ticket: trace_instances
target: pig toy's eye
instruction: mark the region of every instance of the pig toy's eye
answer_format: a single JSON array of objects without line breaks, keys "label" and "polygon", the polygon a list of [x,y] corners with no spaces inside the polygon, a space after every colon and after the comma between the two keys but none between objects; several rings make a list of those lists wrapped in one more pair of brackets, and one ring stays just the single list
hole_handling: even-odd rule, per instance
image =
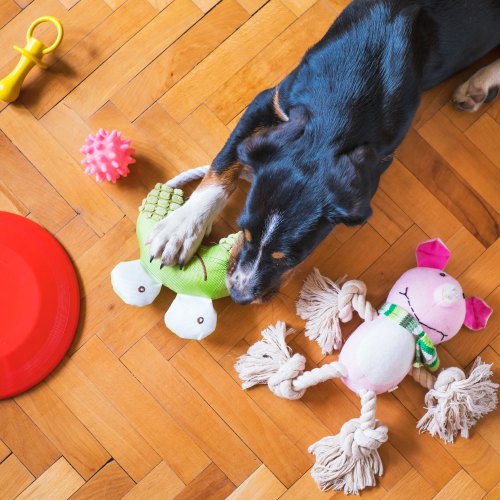
[{"label": "pig toy's eye", "polygon": [[442,272],[438,274],[441,276],[444,277],[446,276],[446,274]]}]

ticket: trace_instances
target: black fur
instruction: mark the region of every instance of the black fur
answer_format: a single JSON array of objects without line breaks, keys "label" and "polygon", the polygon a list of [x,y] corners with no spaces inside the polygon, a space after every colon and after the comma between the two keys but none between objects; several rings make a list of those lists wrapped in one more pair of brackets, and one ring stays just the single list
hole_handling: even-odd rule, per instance
[{"label": "black fur", "polygon": [[[470,64],[495,47],[500,41],[500,0],[354,0],[335,21],[322,40],[308,51],[299,66],[279,84],[279,102],[290,121],[282,122],[275,114],[272,100],[276,89],[270,89],[259,94],[251,104],[225,146],[214,162],[213,169],[221,171],[238,160],[252,167],[255,177],[239,225],[250,231],[253,241],[245,243],[239,257],[238,266],[245,266],[254,262],[260,250],[260,240],[269,214],[280,213],[284,221],[262,252],[258,266],[258,278],[243,289],[229,286],[234,301],[244,303],[271,295],[279,286],[282,273],[303,261],[336,224],[342,223],[350,225],[363,223],[371,214],[370,201],[377,188],[380,176],[390,164],[394,151],[404,138],[413,118],[423,91],[439,83]],[[278,251],[286,255],[281,259],[272,258],[271,254]]]}]

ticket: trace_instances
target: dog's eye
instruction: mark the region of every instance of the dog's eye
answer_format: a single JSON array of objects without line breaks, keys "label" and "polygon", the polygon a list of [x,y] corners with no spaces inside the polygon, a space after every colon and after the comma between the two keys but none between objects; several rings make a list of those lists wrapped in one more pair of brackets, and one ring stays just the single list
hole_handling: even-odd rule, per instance
[{"label": "dog's eye", "polygon": [[274,252],[271,254],[272,258],[277,260],[282,259],[286,256],[285,255],[283,252],[277,251],[278,252]]},{"label": "dog's eye", "polygon": [[244,235],[245,239],[247,242],[251,242],[252,240],[252,236],[249,230],[248,229],[244,229]]},{"label": "dog's eye", "polygon": [[438,274],[441,276],[444,277],[446,276],[446,274],[442,272]]}]

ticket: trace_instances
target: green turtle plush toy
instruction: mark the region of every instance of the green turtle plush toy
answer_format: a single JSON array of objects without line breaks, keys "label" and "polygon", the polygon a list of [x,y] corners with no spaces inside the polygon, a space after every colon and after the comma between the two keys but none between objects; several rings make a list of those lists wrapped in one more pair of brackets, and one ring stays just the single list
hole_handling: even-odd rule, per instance
[{"label": "green turtle plush toy", "polygon": [[231,251],[240,233],[233,234],[220,240],[217,245],[200,247],[188,265],[181,270],[178,266],[166,266],[160,269],[160,259],[155,259],[150,263],[149,251],[146,245],[147,237],[157,222],[166,217],[184,203],[183,191],[175,186],[203,175],[207,168],[201,167],[182,174],[166,184],[158,183],[142,202],[137,220],[136,229],[140,250],[140,259],[132,261],[119,263],[111,272],[111,278],[113,289],[124,302],[131,305],[142,306],[151,304],[164,286],[178,294],[164,316],[165,325],[174,333],[182,338],[201,340],[214,331],[216,326],[217,314],[212,304],[212,300],[228,296],[225,279]]}]

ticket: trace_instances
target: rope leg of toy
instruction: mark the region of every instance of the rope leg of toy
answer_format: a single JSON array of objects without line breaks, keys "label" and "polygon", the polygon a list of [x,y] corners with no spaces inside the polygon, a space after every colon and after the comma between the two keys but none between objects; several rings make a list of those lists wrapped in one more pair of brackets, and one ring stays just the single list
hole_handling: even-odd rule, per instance
[{"label": "rope leg of toy", "polygon": [[334,362],[327,364],[309,371],[306,371],[297,377],[292,384],[294,390],[301,391],[325,381],[346,376],[347,375],[347,371],[341,363],[337,362]]},{"label": "rope leg of toy", "polygon": [[[211,166],[207,165],[193,168],[182,172],[167,182],[167,186],[174,188],[180,188],[186,184],[195,180],[201,179],[205,176]],[[251,183],[253,179],[251,172],[244,168],[241,173],[240,178],[241,178]]]},{"label": "rope leg of toy", "polygon": [[250,347],[246,353],[240,357],[235,366],[241,380],[243,388],[246,389],[258,384],[267,384],[270,390],[276,395],[280,397],[293,400],[301,398],[307,388],[327,380],[344,376],[347,374],[345,367],[338,362],[333,362],[312,370],[304,372],[305,364],[305,358],[300,354],[293,354],[286,343],[286,336],[293,330],[287,330],[285,323],[279,322],[275,325],[271,325],[262,332],[262,339]]},{"label": "rope leg of toy", "polygon": [[309,452],[316,456],[316,462],[311,471],[311,475],[323,492],[331,489],[342,490],[347,494],[352,493],[356,494],[368,486],[374,486],[376,482],[375,476],[383,474],[383,465],[378,452],[379,446],[387,440],[387,427],[383,425],[375,418],[376,406],[376,394],[371,391],[362,391],[361,396],[361,414],[359,418],[351,419],[343,425],[338,435],[325,437],[309,447]]},{"label": "rope leg of toy", "polygon": [[469,430],[481,417],[494,410],[497,405],[497,394],[498,384],[491,382],[491,365],[485,364],[478,356],[467,378],[461,369],[455,367],[444,370],[439,374],[433,388],[425,395],[425,403],[427,407],[427,411],[417,424],[417,428],[422,432],[428,431],[432,436],[437,435],[447,443],[452,443],[459,432],[463,438],[469,438]]},{"label": "rope leg of toy", "polygon": [[306,278],[297,303],[297,314],[303,319],[307,321],[305,335],[312,340],[316,340],[322,349],[323,354],[330,354],[333,349],[340,349],[342,342],[342,336],[339,321],[346,322],[352,319],[353,311],[357,311],[361,318],[370,321],[378,314],[366,299],[367,288],[365,284],[358,280],[351,280],[344,283],[341,287],[331,279],[322,276],[316,267],[313,272]]},{"label": "rope leg of toy", "polygon": [[413,367],[409,373],[410,376],[423,387],[427,389],[433,389],[436,379],[436,377],[429,372],[426,368],[422,367],[419,368]]},{"label": "rope leg of toy", "polygon": [[305,392],[307,388],[328,380],[345,376],[347,372],[343,366],[338,362],[334,362],[312,370],[304,372],[305,358],[299,354],[295,354],[292,358],[282,365],[276,373],[269,377],[267,384],[270,390],[279,397],[293,400],[301,398]]}]

